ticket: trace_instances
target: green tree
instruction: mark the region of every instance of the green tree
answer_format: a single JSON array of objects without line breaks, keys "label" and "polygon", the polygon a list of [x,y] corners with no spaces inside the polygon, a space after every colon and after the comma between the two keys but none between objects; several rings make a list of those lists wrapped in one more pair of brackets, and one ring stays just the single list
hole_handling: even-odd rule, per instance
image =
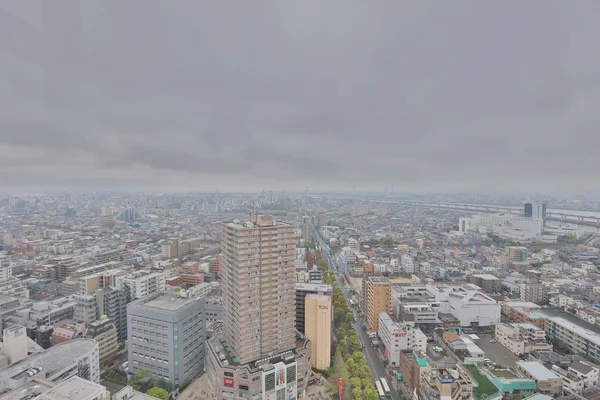
[{"label": "green tree", "polygon": [[357,377],[354,377],[350,378],[350,381],[352,388],[356,388],[357,387],[361,388],[362,384],[361,379]]},{"label": "green tree", "polygon": [[352,390],[353,395],[356,400],[363,400],[363,396],[362,389],[359,387],[357,387]]},{"label": "green tree", "polygon": [[361,379],[361,381],[363,390],[363,394],[365,397],[366,399],[366,395],[365,391],[369,386],[373,387],[372,386],[370,379],[366,378],[365,378]]},{"label": "green tree", "polygon": [[370,381],[369,380],[368,385],[365,386],[363,390],[363,394],[364,400],[379,400],[379,395],[377,391]]},{"label": "green tree", "polygon": [[130,381],[130,385],[136,390],[144,392],[145,391],[152,386],[151,375],[148,369],[144,368],[135,373]]},{"label": "green tree", "polygon": [[169,393],[164,389],[156,386],[151,388],[145,393],[151,396],[155,397],[161,400],[169,400]]},{"label": "green tree", "polygon": [[168,391],[169,393],[172,389],[172,385],[170,382],[166,382],[165,380],[161,378],[156,382],[156,386],[160,388],[162,388]]},{"label": "green tree", "polygon": [[347,347],[348,353],[353,353],[357,351],[360,351],[362,347],[360,342],[358,338],[355,336],[348,336],[347,341]]},{"label": "green tree", "polygon": [[354,316],[352,312],[348,312],[346,315],[345,322],[349,324],[355,323],[356,321]]},{"label": "green tree", "polygon": [[367,365],[362,365],[358,370],[357,374],[361,379],[368,378],[370,381],[372,377],[372,373]]},{"label": "green tree", "polygon": [[338,330],[336,336],[338,339],[342,339],[346,337],[347,332],[345,328],[342,325]]}]

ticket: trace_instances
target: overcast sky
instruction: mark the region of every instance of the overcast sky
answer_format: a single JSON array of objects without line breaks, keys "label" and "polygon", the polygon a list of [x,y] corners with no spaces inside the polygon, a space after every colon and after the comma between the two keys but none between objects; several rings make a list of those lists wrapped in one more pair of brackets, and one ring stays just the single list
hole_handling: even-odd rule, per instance
[{"label": "overcast sky", "polygon": [[394,185],[395,191],[451,190],[585,189],[600,183],[599,152],[600,139],[600,1],[342,1],[254,1],[52,0],[45,11],[42,0],[0,0],[0,188],[89,189],[210,190],[313,189],[349,190],[380,189]]}]

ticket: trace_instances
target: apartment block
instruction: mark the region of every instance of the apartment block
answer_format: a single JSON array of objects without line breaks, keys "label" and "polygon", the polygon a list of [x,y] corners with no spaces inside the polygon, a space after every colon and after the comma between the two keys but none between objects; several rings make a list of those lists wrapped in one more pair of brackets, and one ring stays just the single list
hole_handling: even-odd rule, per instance
[{"label": "apartment block", "polygon": [[489,274],[473,274],[468,277],[469,282],[474,284],[480,287],[484,292],[491,293],[498,293],[502,291],[502,283],[500,279],[493,275]]},{"label": "apartment block", "polygon": [[128,342],[129,370],[134,373],[141,369],[148,369],[152,375],[153,379],[163,379],[175,386],[179,386],[200,374],[204,369],[204,346],[205,342],[204,313],[205,301],[201,299],[191,299],[176,297],[164,292],[160,292],[145,297],[128,304],[127,308],[128,320]]},{"label": "apartment block", "polygon": [[391,283],[387,278],[371,276],[363,279],[362,298],[362,309],[365,315],[365,321],[369,329],[374,332],[377,332],[379,328],[379,315],[381,312],[392,313],[391,298],[391,292],[392,290]]},{"label": "apartment block", "polygon": [[[303,334],[295,331],[296,292],[294,280],[295,266],[295,255],[294,226],[262,215],[250,214],[250,221],[244,222],[236,220],[223,225],[221,249],[223,256],[223,332],[216,331],[207,344],[207,372],[211,400],[226,398],[271,399],[293,400],[304,395],[311,363],[311,343]],[[308,309],[304,319],[312,319],[312,314]],[[318,311],[315,319],[324,318]],[[317,310],[321,300],[315,299]],[[313,306],[309,298],[308,307]],[[318,336],[323,332],[314,332]]]},{"label": "apartment block", "polygon": [[295,246],[294,241],[294,226],[277,222],[259,215],[252,215],[249,223],[224,223],[222,242],[222,252],[224,259],[223,290],[224,324],[224,335],[240,362],[244,363],[258,359],[272,353],[277,353],[295,347],[295,306],[294,261]]},{"label": "apartment block", "polygon": [[540,283],[525,283],[521,284],[520,291],[520,296],[521,300],[541,305],[544,305],[549,303],[551,295],[550,294],[551,287]]},{"label": "apartment block", "polygon": [[305,313],[306,317],[305,322],[304,333],[306,337],[311,343],[312,354],[311,358],[312,366],[319,370],[324,370],[330,367],[331,363],[332,320],[333,317],[332,312],[333,305],[331,295],[319,294],[308,294],[305,299]]},{"label": "apartment block", "polygon": [[113,322],[107,317],[104,314],[100,319],[87,325],[87,330],[85,334],[86,338],[92,339],[99,343],[99,360],[100,364],[105,366],[110,362],[116,358],[118,349],[118,335],[117,330]]},{"label": "apartment block", "polygon": [[117,277],[117,286],[121,286],[125,287],[130,299],[139,299],[152,294],[162,292],[166,290],[165,273],[161,271],[157,272],[152,272],[148,270],[139,270],[141,271],[136,271],[127,275]]},{"label": "apartment block", "polygon": [[495,334],[495,339],[501,344],[513,353],[518,355],[525,354],[535,351],[552,351],[552,345],[547,343],[545,331],[537,326],[530,323],[516,323],[506,324],[502,323],[496,325]]},{"label": "apartment block", "polygon": [[597,329],[592,330],[582,324],[572,322],[562,317],[547,317],[545,330],[548,339],[552,341],[559,341],[566,344],[569,350],[576,354],[584,354],[600,361],[600,334]]}]

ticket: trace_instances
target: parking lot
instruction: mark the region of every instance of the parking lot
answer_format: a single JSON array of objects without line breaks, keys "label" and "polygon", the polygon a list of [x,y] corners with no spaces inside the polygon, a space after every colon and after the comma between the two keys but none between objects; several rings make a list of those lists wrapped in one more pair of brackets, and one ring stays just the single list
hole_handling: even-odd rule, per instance
[{"label": "parking lot", "polygon": [[513,366],[516,361],[520,360],[520,358],[511,352],[499,343],[490,343],[490,339],[494,339],[492,335],[488,334],[477,334],[481,339],[473,341],[485,352],[487,357],[491,359],[492,362],[500,366],[509,365]]}]

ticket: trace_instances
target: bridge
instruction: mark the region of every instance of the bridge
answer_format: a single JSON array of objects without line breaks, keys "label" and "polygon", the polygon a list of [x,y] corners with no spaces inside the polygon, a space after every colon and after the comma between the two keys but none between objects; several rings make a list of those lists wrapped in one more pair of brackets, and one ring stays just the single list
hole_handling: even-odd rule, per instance
[{"label": "bridge", "polygon": [[[462,211],[471,211],[487,213],[509,213],[517,215],[523,215],[524,211],[522,208],[506,206],[485,205],[462,203],[428,202],[421,201],[385,200],[373,201],[379,203],[392,204],[416,207],[435,208]],[[591,215],[587,216],[578,215],[569,213],[569,209],[562,212],[559,210],[547,210],[546,215],[546,219],[556,221],[596,227],[600,227],[600,217]]]}]

